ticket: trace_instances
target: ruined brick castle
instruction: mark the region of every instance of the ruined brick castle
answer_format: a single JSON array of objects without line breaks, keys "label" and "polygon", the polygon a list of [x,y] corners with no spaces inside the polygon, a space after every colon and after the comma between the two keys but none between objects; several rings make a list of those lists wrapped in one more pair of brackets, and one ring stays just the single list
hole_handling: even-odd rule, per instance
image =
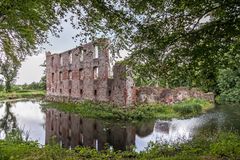
[{"label": "ruined brick castle", "polygon": [[107,39],[98,39],[97,41],[83,45],[59,54],[52,54],[48,51],[46,54],[47,95],[46,98],[52,101],[80,101],[89,100],[99,102],[107,102],[121,106],[130,106],[139,103],[156,103],[161,102],[170,104],[191,97],[203,98],[213,101],[213,94],[206,94],[199,91],[184,89],[186,88],[174,89],[165,89],[153,87],[148,87],[136,88],[133,80],[127,71],[127,67],[117,62],[112,68],[108,46],[109,42]]},{"label": "ruined brick castle", "polygon": [[67,51],[60,54],[52,54],[48,52],[46,55],[47,75],[47,95],[48,99],[57,99],[57,101],[65,100],[69,99],[74,101],[89,100],[93,101],[110,102],[114,104],[127,106],[134,104],[136,100],[135,91],[135,87],[132,78],[126,75],[126,66],[119,64],[113,65],[113,76],[111,76],[112,71],[109,54],[108,43],[109,43],[107,39],[100,39],[93,43],[89,43],[73,49]]}]

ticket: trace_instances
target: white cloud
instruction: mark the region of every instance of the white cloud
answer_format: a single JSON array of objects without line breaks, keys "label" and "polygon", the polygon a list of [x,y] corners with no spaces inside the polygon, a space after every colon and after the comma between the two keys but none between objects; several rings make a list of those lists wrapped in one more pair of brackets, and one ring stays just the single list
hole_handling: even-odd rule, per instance
[{"label": "white cloud", "polygon": [[[64,28],[62,33],[60,34],[60,38],[52,37],[54,36],[49,35],[48,41],[49,41],[51,45],[46,44],[42,47],[46,48],[40,54],[36,56],[28,57],[27,58],[22,64],[22,66],[19,71],[17,80],[16,84],[22,84],[26,83],[28,84],[34,82],[38,82],[41,78],[43,76],[43,72],[44,68],[40,66],[44,62],[45,58],[45,53],[46,51],[50,51],[52,53],[60,53],[65,51],[76,47],[80,45],[72,39],[79,31],[73,29],[70,23],[68,22],[64,22],[63,20],[62,24],[63,28]],[[122,50],[120,54],[124,57],[118,58],[116,58],[117,61],[121,60],[127,56],[127,52]]]},{"label": "white cloud", "polygon": [[48,40],[51,44],[51,46],[46,44],[42,47],[46,48],[39,55],[35,56],[29,57],[23,62],[18,74],[17,79],[17,84],[22,84],[26,83],[28,84],[34,82],[38,82],[43,75],[43,72],[44,68],[40,66],[44,62],[45,58],[45,53],[46,51],[50,51],[52,53],[60,53],[75,47],[79,45],[71,38],[75,35],[76,35],[77,31],[73,29],[72,28],[71,24],[64,22],[62,24],[64,28],[63,32],[60,34],[60,38],[57,38],[50,35]]}]

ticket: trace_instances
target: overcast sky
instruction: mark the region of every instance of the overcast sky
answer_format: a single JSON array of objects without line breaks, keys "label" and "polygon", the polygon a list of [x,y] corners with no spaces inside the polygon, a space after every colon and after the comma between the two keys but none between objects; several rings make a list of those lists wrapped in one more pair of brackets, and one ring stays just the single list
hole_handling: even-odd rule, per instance
[{"label": "overcast sky", "polygon": [[27,59],[22,63],[22,67],[20,69],[18,73],[17,80],[16,84],[22,84],[26,83],[28,84],[34,82],[38,82],[43,75],[43,72],[44,68],[40,66],[44,62],[45,58],[45,53],[46,51],[50,51],[52,53],[60,53],[64,51],[75,47],[79,45],[79,44],[75,42],[72,38],[75,34],[76,36],[77,31],[73,30],[70,24],[68,23],[63,22],[62,24],[64,28],[63,32],[60,34],[60,38],[52,37],[51,35],[49,38],[49,42],[51,43],[51,47],[50,45],[44,45],[45,50],[44,50],[39,54],[36,56],[27,57]]},{"label": "overcast sky", "polygon": [[[80,43],[79,42],[75,42],[72,38],[79,32],[76,30],[74,30],[69,22],[64,22],[63,20],[62,24],[63,28],[64,28],[62,33],[60,34],[60,38],[58,38],[50,36],[48,40],[51,44],[52,45],[44,45],[45,50],[44,50],[39,54],[36,56],[28,56],[26,60],[23,62],[21,67],[18,73],[16,84],[25,84],[25,83],[29,84],[33,82],[39,82],[42,76],[43,76],[43,72],[44,68],[40,66],[44,62],[45,58],[45,52],[49,51],[52,53],[60,53],[65,51],[76,47],[80,45]],[[120,53],[122,57],[120,58],[115,58],[116,61],[123,60],[128,54],[129,53],[124,50],[123,49]]]}]

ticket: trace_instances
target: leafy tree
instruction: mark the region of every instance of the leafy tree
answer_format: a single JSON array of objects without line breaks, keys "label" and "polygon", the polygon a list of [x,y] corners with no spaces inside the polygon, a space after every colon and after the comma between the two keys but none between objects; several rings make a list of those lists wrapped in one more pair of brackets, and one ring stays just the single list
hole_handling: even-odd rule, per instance
[{"label": "leafy tree", "polygon": [[[163,86],[168,86],[172,87],[181,85],[193,87],[200,87],[205,90],[218,92],[217,79],[219,69],[228,67],[232,68],[236,64],[240,63],[240,46],[239,42],[240,34],[240,2],[233,0],[224,0],[226,1],[213,0],[209,1],[201,0],[187,1],[189,0],[162,0],[158,1],[146,0],[121,0],[111,2],[107,1],[103,1],[103,10],[97,10],[93,7],[90,13],[97,17],[89,17],[90,22],[105,22],[100,25],[107,34],[110,35],[116,44],[115,45],[123,49],[127,49],[132,52],[129,58],[128,64],[133,66],[134,70],[141,79],[148,79],[153,82],[159,83]],[[89,26],[95,27],[92,25],[99,26],[93,23]]]},{"label": "leafy tree", "polygon": [[47,42],[47,35],[50,31],[53,35],[57,36],[58,32],[60,32],[62,28],[58,26],[60,23],[60,18],[64,16],[67,11],[67,8],[71,7],[72,4],[71,1],[63,0],[50,0],[52,1],[44,0],[39,1],[37,0],[2,0],[0,3],[0,46],[1,54],[0,59],[7,56],[11,58],[14,61],[20,61],[24,59],[27,55],[31,55],[37,52],[39,45]]},{"label": "leafy tree", "polygon": [[[131,4],[137,16],[143,17],[136,33],[133,35],[134,51],[130,59],[131,64],[135,65],[138,70],[140,64],[142,76],[147,77],[151,77],[159,79],[163,78],[170,83],[173,79],[184,80],[184,84],[191,86],[196,86],[201,87],[207,90],[216,91],[217,87],[216,83],[218,71],[221,68],[229,67],[233,64],[239,63],[239,27],[240,22],[239,15],[240,14],[239,9],[240,3],[237,1],[226,0],[228,1],[218,1],[214,0],[208,1],[199,0],[193,1],[185,1],[187,0],[175,1],[164,0],[162,1],[131,1]],[[181,81],[177,84],[181,85]],[[148,69],[152,72],[147,72]]]},{"label": "leafy tree", "polygon": [[[78,1],[74,0],[26,0],[2,0],[0,3],[0,48],[1,52],[0,59],[7,56],[16,61],[22,61],[27,55],[31,55],[37,52],[41,44],[46,43],[49,32],[53,35],[58,37],[58,33],[62,31],[61,20],[70,21],[74,28],[81,30],[80,34],[76,36],[83,40],[92,35],[92,37],[101,31],[104,32],[103,28],[109,28],[113,27],[117,29],[122,21],[123,15],[116,11],[105,1],[87,0]],[[106,19],[110,22],[108,27],[105,27],[104,19]]]},{"label": "leafy tree", "polygon": [[240,94],[240,70],[239,68],[234,70],[229,68],[221,70],[220,69],[220,73],[218,76],[218,84],[220,91],[220,93],[219,98],[220,102],[229,102],[240,103],[240,98],[239,100]]},{"label": "leafy tree", "polygon": [[39,88],[42,90],[46,90],[46,75],[42,76],[42,77],[39,83]]},{"label": "leafy tree", "polygon": [[4,86],[3,81],[4,80],[0,79],[0,91],[3,91],[4,90]]},{"label": "leafy tree", "polygon": [[39,89],[44,90],[46,90],[46,59],[43,64],[42,63],[41,67],[44,67],[44,73],[42,74],[44,74],[41,78],[39,82]]},{"label": "leafy tree", "polygon": [[17,75],[18,71],[20,67],[20,63],[16,63],[11,60],[10,58],[6,58],[4,61],[0,61],[0,75],[2,75],[4,79],[5,85],[5,90],[6,92],[10,92],[11,91],[11,87],[13,83],[14,82]]}]

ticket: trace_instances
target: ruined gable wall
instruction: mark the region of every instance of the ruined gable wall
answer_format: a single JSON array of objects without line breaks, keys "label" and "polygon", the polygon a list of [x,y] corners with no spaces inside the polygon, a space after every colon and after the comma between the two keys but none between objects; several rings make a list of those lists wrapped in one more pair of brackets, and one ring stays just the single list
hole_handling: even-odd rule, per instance
[{"label": "ruined gable wall", "polygon": [[123,64],[118,63],[113,66],[113,75],[112,94],[112,101],[114,104],[127,106],[131,106],[135,104],[135,99],[136,95],[135,90],[135,85],[133,80],[127,71],[127,66]]},{"label": "ruined gable wall", "polygon": [[47,53],[47,58],[46,63],[47,67],[46,71],[47,81],[47,93],[51,95],[56,95],[57,85],[58,81],[57,80],[57,76],[58,76],[57,72],[59,64],[58,62],[59,58],[58,60],[58,55],[55,54],[51,55],[50,53]]},{"label": "ruined gable wall", "polygon": [[[79,100],[88,100],[105,101],[109,101],[108,88],[109,56],[109,51],[107,47],[109,41],[105,39],[101,39],[93,43],[89,43],[84,45],[62,53],[60,54],[53,54],[47,53],[46,57],[47,59],[47,97],[55,96],[59,96],[66,99]],[[99,46],[98,49],[98,57],[95,57],[94,55],[96,51],[95,49],[95,45]],[[98,75],[96,79],[94,79],[94,68],[98,70]],[[80,58],[82,53],[84,58]],[[58,102],[61,98],[57,97]]]},{"label": "ruined gable wall", "polygon": [[[100,42],[95,44],[99,46],[98,52],[99,56],[98,58],[94,58],[94,45],[90,44],[88,45],[84,45],[83,48],[86,52],[84,59],[84,64],[83,73],[84,71],[83,90],[84,90],[83,97],[85,99],[100,101],[108,101],[109,99],[107,92],[108,87],[109,57],[109,53],[107,48],[107,42]],[[97,67],[98,75],[96,79],[94,79],[94,77],[94,68],[96,69]]]}]

